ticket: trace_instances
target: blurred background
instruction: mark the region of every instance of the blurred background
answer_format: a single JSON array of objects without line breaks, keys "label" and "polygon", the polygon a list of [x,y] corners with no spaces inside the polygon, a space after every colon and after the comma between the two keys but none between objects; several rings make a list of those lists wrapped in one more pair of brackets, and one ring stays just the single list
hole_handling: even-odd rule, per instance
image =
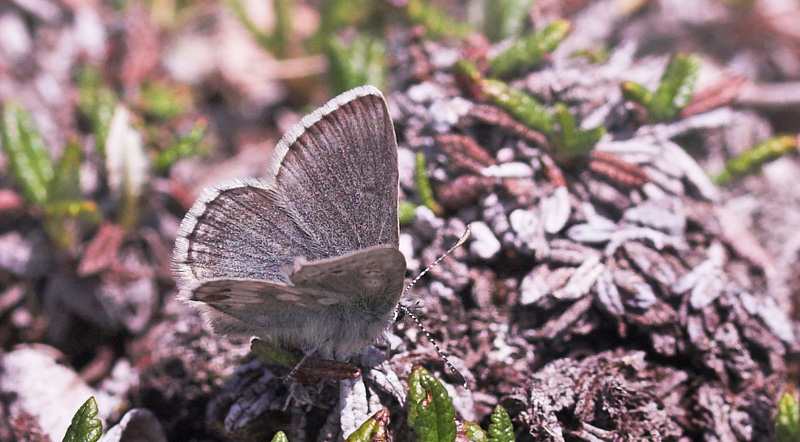
[{"label": "blurred background", "polygon": [[[214,372],[214,381],[194,384],[193,394],[168,380],[189,376],[159,365],[163,377],[143,387],[138,376],[160,358],[154,354],[166,329],[174,333],[181,306],[176,307],[170,257],[179,222],[202,189],[226,178],[262,175],[275,142],[301,117],[340,92],[369,82],[383,90],[398,121],[401,145],[415,145],[412,120],[402,120],[401,97],[415,84],[445,82],[449,91],[458,90],[448,73],[461,58],[546,101],[570,96],[566,91],[575,84],[595,92],[592,104],[578,109],[587,118],[605,97],[614,97],[626,111],[613,124],[603,121],[612,139],[633,135],[640,122],[657,125],[655,108],[634,98],[658,87],[665,66],[674,53],[690,54],[702,67],[692,73],[689,91],[705,91],[707,101],[670,118],[674,121],[721,107],[736,110],[687,123],[696,129],[724,124],[729,130],[699,136],[685,128],[680,144],[721,187],[719,199],[752,241],[740,245],[764,271],[776,309],[798,318],[800,281],[794,271],[800,259],[800,193],[796,135],[800,129],[800,3],[794,0],[461,0],[298,0],[3,0],[0,4],[0,298],[0,384],[6,392],[32,391],[61,400],[45,407],[54,419],[20,419],[19,409],[36,414],[34,399],[0,410],[0,440],[27,440],[19,434],[55,435],[89,394],[106,398],[100,409],[113,423],[129,407],[158,403],[155,413],[171,440],[226,440],[203,425],[209,393],[231,375],[235,365]],[[493,56],[538,31],[536,62],[505,68],[486,64]],[[745,174],[727,163],[765,140],[771,143]],[[561,59],[580,60],[582,64],[534,78],[520,74],[549,67]],[[147,395],[172,389],[174,396],[192,396],[184,402],[155,401]],[[230,352],[240,358],[248,351],[246,343],[207,352]],[[620,80],[638,81],[623,98],[619,91]],[[31,385],[52,380],[48,394]],[[419,196],[406,191],[405,199],[422,206]],[[160,351],[180,352],[182,343]]]}]

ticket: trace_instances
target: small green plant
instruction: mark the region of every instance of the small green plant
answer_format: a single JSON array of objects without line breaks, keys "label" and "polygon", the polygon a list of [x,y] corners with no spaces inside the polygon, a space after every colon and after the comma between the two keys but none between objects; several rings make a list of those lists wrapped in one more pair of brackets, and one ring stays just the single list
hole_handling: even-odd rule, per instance
[{"label": "small green plant", "polygon": [[68,247],[75,242],[75,231],[69,227],[68,222],[73,221],[95,224],[100,222],[101,215],[96,204],[92,201],[81,199],[80,180],[81,151],[79,145],[71,142],[67,144],[61,158],[57,163],[52,160],[46,148],[42,137],[31,117],[25,110],[14,104],[8,103],[2,108],[2,121],[0,125],[0,141],[8,159],[10,172],[26,201],[41,210],[44,215],[44,227],[52,241],[60,247]]},{"label": "small green plant", "polygon": [[528,16],[528,11],[534,6],[535,0],[490,0],[485,2],[483,18],[483,32],[490,41],[498,41],[510,38],[516,38],[521,36],[525,29],[525,23]]},{"label": "small green plant", "polygon": [[576,128],[574,117],[566,105],[559,103],[555,105],[555,109],[559,124],[558,141],[556,145],[555,157],[558,162],[567,162],[576,158],[585,158],[589,156],[594,147],[606,132],[605,128],[601,126],[581,131]]},{"label": "small green plant", "polygon": [[575,58],[583,58],[587,60],[590,64],[597,64],[605,61],[609,58],[610,52],[607,47],[594,47],[592,48],[586,48],[574,51],[571,56]]},{"label": "small green plant", "polygon": [[700,66],[700,58],[695,55],[677,53],[672,56],[655,92],[650,91],[642,85],[631,81],[626,81],[621,84],[622,93],[626,99],[639,103],[647,110],[649,118],[652,122],[661,122],[676,118],[681,110],[689,104],[694,88]]},{"label": "small green plant", "polygon": [[88,122],[94,136],[96,148],[101,156],[105,156],[105,144],[111,122],[117,102],[117,98],[112,90],[102,85],[100,72],[92,66],[84,65],[78,72],[77,76],[78,94],[78,107],[81,113]]},{"label": "small green plant", "polygon": [[722,185],[760,171],[762,166],[787,154],[798,150],[798,140],[797,136],[791,135],[780,135],[766,140],[755,145],[734,158],[727,161],[722,172],[712,178],[716,183]]},{"label": "small green plant", "polygon": [[485,78],[471,61],[462,60],[457,63],[455,67],[457,79],[461,85],[477,98],[485,99],[507,112],[517,120],[527,126],[543,134],[553,142],[555,160],[568,161],[578,158],[589,156],[595,145],[606,132],[605,128],[601,126],[582,131],[577,129],[574,117],[566,105],[558,103],[554,106],[555,116],[550,110],[527,93],[512,87],[500,80]]},{"label": "small green plant", "polygon": [[515,437],[513,427],[509,416],[506,410],[498,404],[494,409],[490,417],[490,424],[488,430],[489,438],[489,442],[515,442]]},{"label": "small green plant", "polygon": [[298,365],[302,359],[302,353],[288,349],[278,343],[272,341],[255,338],[251,342],[251,350],[261,361],[272,364],[281,365],[285,367],[292,368]]},{"label": "small green plant", "polygon": [[417,366],[412,369],[409,379],[408,408],[408,424],[414,431],[419,442],[432,442],[455,441],[456,435],[455,409],[444,386],[424,368]]},{"label": "small green plant", "polygon": [[183,114],[191,105],[191,95],[188,88],[183,87],[173,84],[151,81],[144,84],[142,88],[140,108],[144,115],[151,119],[160,120],[171,120]]},{"label": "small green plant", "polygon": [[[362,424],[358,429],[348,436],[345,442],[363,442],[384,441],[389,439],[387,432],[387,426],[389,422],[389,412],[387,408],[382,408]],[[285,434],[279,431],[273,438],[271,442],[289,442]]]},{"label": "small green plant", "polygon": [[30,115],[23,109],[13,104],[7,104],[3,110],[2,145],[9,158],[9,168],[17,183],[21,188],[24,197],[31,203],[42,205],[46,204],[50,198],[51,184],[54,180],[55,169],[40,133],[36,128]]},{"label": "small green plant", "polygon": [[388,440],[387,429],[389,421],[389,411],[384,407],[373,415],[346,439],[345,442],[367,442]]},{"label": "small green plant", "polygon": [[475,423],[457,418],[451,399],[441,382],[420,366],[414,366],[409,378],[408,413],[408,424],[414,431],[419,442],[451,442],[457,440],[465,440],[473,442],[511,442],[515,440],[513,427],[507,413],[503,407],[498,405],[491,414],[488,434]]},{"label": "small green plant", "polygon": [[455,66],[457,78],[471,94],[480,98],[485,98],[510,114],[523,124],[546,135],[552,135],[555,131],[556,120],[546,107],[525,92],[518,90],[499,80],[485,78],[478,70],[474,64],[465,60],[461,60]]},{"label": "small green plant", "polygon": [[400,225],[410,225],[413,221],[417,205],[409,201],[405,200],[400,200],[398,206],[398,217]]},{"label": "small green plant", "polygon": [[324,48],[329,65],[329,81],[333,95],[365,84],[373,84],[380,88],[385,84],[386,54],[386,49],[382,39],[370,36],[364,33],[358,33],[349,44],[337,36],[331,36]]},{"label": "small green plant", "polygon": [[173,142],[168,146],[156,154],[153,162],[156,169],[163,172],[167,170],[179,159],[197,154],[207,131],[207,122],[203,120],[196,122],[189,132],[184,135],[177,135]]},{"label": "small green plant", "polygon": [[778,405],[778,412],[776,421],[776,442],[795,442],[800,441],[800,405],[796,396],[790,392],[785,392],[781,398]]},{"label": "small green plant", "polygon": [[320,7],[320,26],[318,32],[307,42],[307,46],[311,52],[318,52],[323,49],[329,40],[334,37],[338,30],[348,27],[355,27],[365,24],[377,24],[382,23],[379,16],[381,9],[381,4],[372,0],[322,0]]},{"label": "small green plant", "polygon": [[271,442],[289,442],[287,436],[281,431],[280,431],[272,438]]},{"label": "small green plant", "polygon": [[64,437],[62,442],[96,442],[102,435],[102,422],[95,417],[98,415],[98,408],[94,397],[89,397],[78,410],[73,417]]},{"label": "small green plant", "polygon": [[530,68],[540,63],[544,55],[553,52],[567,36],[571,30],[571,24],[565,20],[557,20],[546,27],[516,41],[509,47],[489,60],[489,72],[492,77],[504,77],[525,68]]},{"label": "small green plant", "polygon": [[289,48],[289,37],[292,31],[293,3],[291,0],[273,0],[272,4],[275,18],[275,26],[271,33],[266,33],[259,28],[250,18],[241,0],[228,0],[228,4],[235,15],[255,39],[260,46],[268,50],[277,58],[284,58],[288,56]]},{"label": "small green plant", "polygon": [[425,26],[428,35],[435,38],[446,36],[453,37],[461,39],[467,37],[472,31],[470,27],[466,24],[449,18],[445,12],[439,9],[428,1],[422,0],[408,0],[406,8],[406,14],[407,18],[410,23]]},{"label": "small green plant", "polygon": [[464,436],[463,438],[471,442],[487,442],[489,441],[487,432],[482,429],[477,423],[469,421],[464,421],[462,426],[459,430],[459,434]]},{"label": "small green plant", "polygon": [[[497,405],[491,414],[488,432],[484,430],[476,423],[458,418],[452,402],[443,384],[426,370],[419,366],[414,366],[408,380],[409,391],[407,405],[408,409],[407,422],[416,435],[416,440],[420,442],[455,442],[456,440],[474,442],[515,442],[514,429],[508,414],[502,406]],[[389,409],[382,408],[362,424],[358,429],[348,436],[345,442],[368,442],[388,439]],[[284,433],[278,432],[271,442],[289,442]]]},{"label": "small green plant", "polygon": [[433,190],[427,173],[425,153],[417,152],[415,160],[414,178],[417,190],[421,203],[437,215],[441,215],[443,213],[443,209],[435,199]]}]

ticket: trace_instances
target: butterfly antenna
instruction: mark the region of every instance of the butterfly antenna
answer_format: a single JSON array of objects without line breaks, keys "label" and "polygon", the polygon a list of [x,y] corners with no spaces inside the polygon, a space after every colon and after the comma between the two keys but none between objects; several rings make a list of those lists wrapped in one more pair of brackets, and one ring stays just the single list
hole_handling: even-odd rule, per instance
[{"label": "butterfly antenna", "polygon": [[461,372],[457,370],[432,336],[427,330],[417,316],[410,311],[408,307],[400,305],[398,308],[402,314],[411,318],[433,346],[438,354],[443,360],[452,373],[455,375],[464,388],[469,389],[467,382]]},{"label": "butterfly antenna", "polygon": [[468,224],[465,231],[459,239],[458,242],[449,249],[423,270],[407,285],[402,294],[401,299],[404,299],[420,279],[432,269],[438,265],[442,260],[463,244],[469,237],[471,233],[471,228]]},{"label": "butterfly antenna", "polygon": [[[411,318],[433,346],[438,354],[443,360],[452,373],[454,374],[465,389],[469,389],[468,385],[466,380],[460,371],[454,367],[447,356],[439,346],[437,342],[424,326],[418,317],[406,306],[402,305],[398,305],[398,310],[400,314]],[[424,269],[408,284],[403,292],[404,299],[418,281],[433,268],[439,264],[443,259],[463,244],[469,237],[472,229],[467,225],[466,230],[455,244],[442,255]]]}]

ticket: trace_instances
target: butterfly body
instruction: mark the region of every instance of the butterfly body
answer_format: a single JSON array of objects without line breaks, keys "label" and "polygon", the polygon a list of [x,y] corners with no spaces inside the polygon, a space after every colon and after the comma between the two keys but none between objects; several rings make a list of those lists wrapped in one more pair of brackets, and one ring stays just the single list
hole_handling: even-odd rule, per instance
[{"label": "butterfly body", "polygon": [[345,357],[376,341],[390,325],[403,288],[405,259],[398,249],[397,195],[398,191],[397,148],[393,126],[383,96],[377,89],[367,86],[348,91],[301,120],[277,145],[265,177],[228,180],[203,192],[183,220],[175,246],[174,259],[180,297],[199,308],[218,333],[250,335],[277,340],[304,350],[313,350],[324,357]]}]

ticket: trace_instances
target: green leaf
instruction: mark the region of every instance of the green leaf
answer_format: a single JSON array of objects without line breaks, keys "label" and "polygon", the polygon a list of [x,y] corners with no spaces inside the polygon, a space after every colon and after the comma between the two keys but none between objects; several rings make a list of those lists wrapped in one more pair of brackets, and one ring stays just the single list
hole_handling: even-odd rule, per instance
[{"label": "green leaf", "polygon": [[651,103],[653,94],[646,88],[642,85],[631,81],[625,81],[621,83],[621,89],[623,96],[626,100],[632,101],[646,106]]},{"label": "green leaf", "polygon": [[146,83],[142,89],[142,99],[141,103],[142,109],[145,113],[153,118],[161,120],[170,120],[182,114],[189,108],[191,97],[187,89],[183,89],[176,85],[169,85],[151,81]]},{"label": "green leaf", "polygon": [[653,101],[650,107],[651,116],[656,122],[674,118],[690,102],[700,67],[700,57],[678,53],[672,56],[666,69],[661,79],[661,83],[653,96]]},{"label": "green leaf", "polygon": [[252,20],[250,18],[242,0],[228,0],[227,3],[234,15],[261,47],[268,50],[278,57],[278,54],[274,45],[274,41],[271,35],[265,32]]},{"label": "green leaf", "polygon": [[519,37],[525,29],[525,24],[529,11],[533,6],[536,0],[488,0],[485,5],[484,20],[484,33],[490,41],[499,41],[508,38]]},{"label": "green leaf", "polygon": [[98,408],[94,397],[90,397],[86,401],[78,410],[75,414],[69,426],[63,439],[63,442],[95,442],[100,439],[102,432],[102,424],[100,420],[96,418],[98,412]]},{"label": "green leaf", "polygon": [[267,49],[277,58],[284,58],[288,56],[289,41],[292,29],[293,7],[293,2],[290,0],[273,0],[272,4],[275,21],[275,25],[271,33],[267,33],[262,30],[251,20],[243,3],[241,0],[228,0],[227,4],[231,9],[236,17],[245,27],[251,35],[261,47]]},{"label": "green leaf", "polygon": [[410,225],[413,221],[417,205],[409,201],[401,200],[398,206],[398,213],[399,223],[402,225]]},{"label": "green leaf", "polygon": [[500,80],[484,78],[472,62],[465,60],[458,61],[454,68],[457,81],[461,87],[467,89],[470,94],[479,99],[487,99],[513,116],[522,123],[533,129],[548,135],[553,135],[555,131],[555,124],[556,120],[546,107],[531,96],[520,90],[512,87]]},{"label": "green leaf", "polygon": [[67,199],[78,199],[81,197],[80,184],[80,172],[82,156],[81,148],[79,144],[71,141],[67,143],[64,151],[55,169],[54,176],[49,185],[48,193],[50,201],[55,201]]},{"label": "green leaf", "polygon": [[574,118],[566,105],[559,103],[555,105],[556,114],[558,118],[560,129],[560,143],[557,143],[557,149],[556,156],[559,161],[568,161],[577,158],[584,158],[588,156],[605,133],[605,128],[601,126],[583,131],[577,129],[575,123]]},{"label": "green leaf", "polygon": [[795,442],[800,441],[800,406],[797,399],[793,394],[786,392],[781,398],[778,405],[778,410],[776,426],[776,442]]},{"label": "green leaf", "polygon": [[272,36],[272,49],[276,57],[283,58],[289,56],[289,42],[293,27],[294,7],[294,2],[291,0],[273,0],[273,6],[275,17],[275,25]]},{"label": "green leaf", "polygon": [[522,123],[546,135],[552,135],[555,130],[555,119],[545,106],[541,104],[531,96],[522,91],[513,88],[500,80],[484,79],[482,91],[492,102],[505,110]]},{"label": "green leaf", "polygon": [[198,121],[188,134],[178,137],[166,148],[158,153],[154,160],[154,164],[157,169],[161,171],[165,171],[178,160],[185,157],[190,156],[196,153],[206,133],[207,125],[206,121]]},{"label": "green leaf", "polygon": [[579,154],[588,156],[602,137],[606,134],[606,128],[602,126],[599,126],[578,132],[573,146],[570,146],[570,152],[576,152]]},{"label": "green leaf", "polygon": [[606,61],[609,57],[609,49],[606,47],[596,47],[594,48],[590,48],[580,49],[573,52],[570,56],[577,58],[584,58],[591,64],[597,64]]},{"label": "green leaf", "polygon": [[250,18],[246,10],[242,0],[228,0],[227,4],[230,8],[234,15],[247,30],[260,46],[269,50],[271,44],[269,35],[261,30]]},{"label": "green leaf", "polygon": [[263,362],[281,365],[291,368],[296,367],[302,359],[302,355],[297,352],[288,349],[275,342],[263,340],[255,337],[251,342],[251,351]]},{"label": "green leaf", "polygon": [[102,86],[99,71],[85,64],[78,73],[78,106],[81,112],[88,120],[94,136],[96,147],[101,156],[105,158],[105,145],[108,132],[117,102],[116,96],[109,88]]},{"label": "green leaf", "polygon": [[367,442],[387,440],[387,426],[389,422],[389,412],[387,408],[382,408],[366,421],[355,431],[349,435],[345,442]]},{"label": "green leaf", "polygon": [[427,173],[426,160],[424,153],[420,152],[417,152],[415,159],[414,179],[419,197],[422,204],[438,215],[443,214],[443,209],[435,199],[430,180]]},{"label": "green leaf", "polygon": [[471,421],[463,421],[463,432],[469,442],[488,442],[488,436],[486,432],[476,423]]},{"label": "green leaf", "polygon": [[555,109],[559,124],[562,143],[562,151],[560,156],[569,158],[573,156],[570,147],[577,143],[577,132],[574,119],[567,106],[557,102]]},{"label": "green leaf", "polygon": [[380,88],[385,82],[386,56],[386,50],[383,40],[363,34],[358,34],[349,45],[337,37],[332,37],[325,46],[325,51],[329,64],[329,79],[332,92],[337,94],[365,84],[373,84]]},{"label": "green leaf", "polygon": [[102,217],[95,202],[81,200],[80,183],[81,151],[77,143],[71,142],[67,144],[58,164],[54,167],[41,137],[27,113],[14,105],[10,104],[3,108],[2,125],[0,132],[3,147],[9,160],[9,168],[27,201],[38,206],[44,213],[44,227],[50,239],[59,246],[66,247],[74,243],[76,230],[67,227],[64,222],[70,219],[97,224]]},{"label": "green leaf", "polygon": [[68,199],[49,202],[43,207],[46,216],[58,219],[63,219],[67,218],[76,219],[80,219],[93,224],[97,224],[101,219],[101,215],[98,206],[94,201],[86,200],[71,200]]},{"label": "green leaf", "polygon": [[505,409],[501,405],[497,405],[494,409],[490,417],[491,422],[488,429],[489,437],[489,442],[514,442],[515,440],[514,430],[509,416]]},{"label": "green leaf", "polygon": [[716,183],[722,185],[760,171],[762,166],[798,149],[798,138],[793,135],[780,135],[766,140],[753,146],[736,157],[729,160],[726,164],[722,172],[713,178]]},{"label": "green leaf", "polygon": [[428,1],[422,0],[408,0],[406,11],[407,17],[410,23],[425,26],[428,35],[436,38],[446,36],[462,39],[467,37],[472,31],[470,27],[464,23],[450,19],[444,11],[442,11]]},{"label": "green leaf", "polygon": [[625,98],[642,104],[648,110],[650,121],[659,122],[676,118],[682,109],[690,103],[700,66],[700,57],[678,53],[672,56],[655,92],[650,92],[642,85],[628,81],[621,83],[622,94]]},{"label": "green leaf", "polygon": [[374,0],[325,0],[321,8],[321,25],[323,30],[328,33],[332,33],[337,29],[348,26],[355,26],[364,22],[376,11],[376,6]]},{"label": "green leaf", "polygon": [[443,385],[425,369],[415,365],[409,377],[409,389],[408,404],[409,408],[408,423],[415,433],[419,442],[455,442],[456,434],[455,410],[447,392]]},{"label": "green leaf", "polygon": [[2,126],[0,130],[0,139],[3,148],[8,158],[10,172],[28,202],[39,205],[46,203],[49,197],[48,190],[54,175],[53,163],[45,146],[44,142],[31,117],[26,111],[14,104],[8,103],[3,107],[2,116]]},{"label": "green leaf", "polygon": [[544,55],[553,52],[567,36],[571,30],[571,24],[565,20],[557,20],[546,27],[516,41],[504,51],[489,60],[490,74],[496,77],[504,77],[525,68],[530,68],[540,63]]},{"label": "green leaf", "polygon": [[289,442],[287,436],[281,431],[279,431],[273,438],[270,442]]},{"label": "green leaf", "polygon": [[62,248],[67,248],[75,244],[78,238],[79,232],[74,225],[70,225],[68,221],[76,222],[80,224],[97,225],[102,221],[102,214],[94,201],[86,200],[67,200],[62,200],[50,201],[42,207],[44,214],[44,227],[49,238],[57,245]]},{"label": "green leaf", "polygon": [[80,224],[97,225],[102,221],[102,215],[97,205],[94,201],[82,199],[80,184],[80,173],[82,154],[80,146],[74,142],[68,142],[64,151],[56,167],[54,177],[49,186],[49,199],[42,207],[44,215],[44,227],[50,239],[61,248],[68,248],[75,244],[80,234],[75,225],[69,225],[68,220]]},{"label": "green leaf", "polygon": [[349,26],[354,27],[364,24],[380,25],[381,21],[375,17],[383,3],[370,0],[322,0],[320,7],[320,26],[316,34],[306,42],[307,49],[311,52],[320,52],[332,39],[336,38],[336,31]]}]

